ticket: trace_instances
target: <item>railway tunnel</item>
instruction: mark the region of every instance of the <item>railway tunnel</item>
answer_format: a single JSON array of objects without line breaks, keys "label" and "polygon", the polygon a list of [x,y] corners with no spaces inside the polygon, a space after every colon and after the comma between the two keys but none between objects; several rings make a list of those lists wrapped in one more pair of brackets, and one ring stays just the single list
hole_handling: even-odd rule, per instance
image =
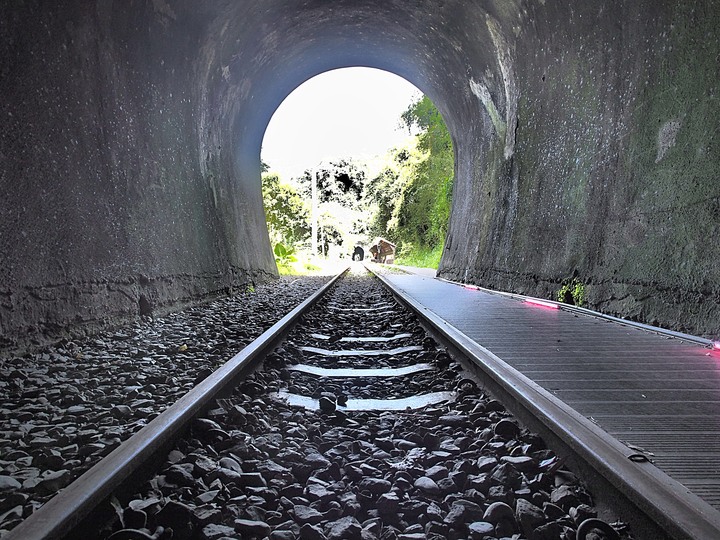
[{"label": "railway tunnel", "polygon": [[265,225],[260,186],[260,145],[270,117],[285,97],[307,79],[330,69],[360,65],[383,69],[408,79],[434,101],[446,120],[456,151],[454,197],[446,246],[439,271],[442,276],[489,287],[549,297],[566,280],[574,278],[584,285],[589,308],[710,337],[720,335],[720,220],[718,67],[720,63],[720,6],[716,1],[436,0],[264,0],[260,2],[170,0],[95,1],[69,0],[57,3],[36,1],[6,2],[0,8],[0,254],[0,346],[13,348],[41,342],[71,331],[87,331],[137,315],[164,312],[274,276],[276,271]]}]

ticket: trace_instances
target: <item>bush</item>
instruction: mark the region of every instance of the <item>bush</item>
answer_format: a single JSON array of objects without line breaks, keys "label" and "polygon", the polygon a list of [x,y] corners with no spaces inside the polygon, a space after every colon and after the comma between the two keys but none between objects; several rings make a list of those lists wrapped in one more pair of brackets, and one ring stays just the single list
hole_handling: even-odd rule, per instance
[{"label": "bush", "polygon": [[581,306],[585,303],[585,285],[575,277],[574,279],[564,281],[561,287],[556,294],[557,301],[572,305]]}]

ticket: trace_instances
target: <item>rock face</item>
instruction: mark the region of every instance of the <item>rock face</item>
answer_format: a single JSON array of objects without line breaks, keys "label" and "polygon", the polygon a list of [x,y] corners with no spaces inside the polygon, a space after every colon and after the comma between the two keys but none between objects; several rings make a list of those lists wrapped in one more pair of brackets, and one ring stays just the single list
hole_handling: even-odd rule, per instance
[{"label": "rock face", "polygon": [[[720,114],[720,103],[712,79],[716,78],[720,33],[710,20],[720,14],[720,7],[709,2],[691,2],[684,6],[662,1],[653,10],[646,4],[622,1],[613,14],[590,2],[546,2],[522,2],[527,11],[515,21],[486,19],[505,86],[499,88],[471,73],[469,83],[479,102],[489,103],[486,122],[471,121],[483,149],[465,152],[468,143],[460,138],[452,218],[440,275],[490,287],[554,299],[564,280],[577,279],[584,287],[587,307],[709,337],[720,333],[719,268],[720,247],[706,244],[720,233],[720,185],[712,177],[720,159],[720,142],[707,125]],[[499,118],[495,119],[483,86],[495,97]],[[615,31],[610,29],[613,21],[621,21]],[[470,156],[480,157],[481,162],[465,160]]]},{"label": "rock face", "polygon": [[404,76],[433,98],[450,128],[457,156],[453,212],[440,274],[499,288],[550,296],[570,277],[585,283],[588,306],[670,326],[710,335],[718,332],[719,257],[720,187],[714,176],[720,161],[720,144],[714,130],[719,110],[716,83],[720,7],[712,0],[640,2],[623,0],[612,9],[591,0],[520,1],[508,7],[495,2],[368,0],[342,3],[329,12],[325,1],[270,0],[247,7],[246,3],[146,2],[130,11],[119,2],[68,1],[61,7],[42,2],[4,3],[0,9],[0,181],[0,310],[1,348],[17,345],[139,314],[155,313],[276,273],[261,206],[259,150],[267,122],[283,99],[305,79],[329,69],[352,65],[375,66]]}]

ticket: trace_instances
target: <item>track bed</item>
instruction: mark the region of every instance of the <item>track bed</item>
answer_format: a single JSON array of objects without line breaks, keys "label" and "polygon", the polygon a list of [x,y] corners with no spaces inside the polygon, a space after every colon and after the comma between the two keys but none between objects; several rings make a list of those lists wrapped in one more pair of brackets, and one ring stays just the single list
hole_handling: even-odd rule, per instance
[{"label": "track bed", "polygon": [[[157,475],[132,496],[118,504],[129,523],[156,532],[170,528],[181,533],[172,538],[319,538],[341,539],[360,538],[503,538],[518,534],[526,538],[575,538],[578,523],[595,516],[590,496],[572,474],[558,469],[558,461],[540,438],[523,429],[497,401],[482,393],[457,363],[424,332],[415,318],[395,303],[376,279],[352,276],[341,281],[303,320],[286,341],[268,357],[262,369],[249,376],[229,397],[218,400],[204,418],[194,421],[191,436],[180,440]],[[402,377],[321,377],[288,369],[299,364],[323,365],[329,368],[393,368],[415,364],[429,364],[431,369]],[[421,396],[437,391],[453,392],[453,399],[417,409],[350,411],[337,403],[355,399],[393,400],[400,397]],[[283,390],[319,401],[325,397],[326,411],[290,406],[274,394]],[[353,355],[352,350],[377,351],[415,345],[421,350],[373,356]],[[360,349],[352,338],[392,337],[400,333],[411,334],[403,343],[366,341]],[[328,356],[303,350],[320,342],[328,350],[348,355]],[[319,341],[308,334],[330,335]],[[342,317],[332,317],[343,306]]]}]

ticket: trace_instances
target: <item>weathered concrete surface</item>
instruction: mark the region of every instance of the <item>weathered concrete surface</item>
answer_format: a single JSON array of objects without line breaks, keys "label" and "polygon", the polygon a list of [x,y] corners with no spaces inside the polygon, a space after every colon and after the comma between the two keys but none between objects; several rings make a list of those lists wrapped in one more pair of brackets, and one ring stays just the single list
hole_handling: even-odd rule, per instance
[{"label": "weathered concrete surface", "polygon": [[620,1],[613,3],[543,0],[419,0],[253,1],[69,0],[61,4],[29,0],[0,5],[0,295],[0,345],[12,345],[151,311],[173,308],[276,273],[261,207],[258,154],[266,125],[280,102],[303,81],[328,69],[356,65],[384,68],[407,78],[436,101],[450,128],[457,155],[454,209],[441,274],[503,288],[548,295],[572,274],[585,282],[592,307],[703,333],[718,332],[720,298],[717,239],[719,206],[717,120],[718,10],[716,2]]},{"label": "weathered concrete surface", "polygon": [[[509,137],[493,137],[472,169],[472,181],[459,176],[449,239],[440,274],[492,287],[552,297],[565,279],[575,277],[586,285],[587,301],[592,308],[668,327],[716,337],[720,335],[720,153],[719,121],[720,5],[716,2],[548,2],[523,3],[524,7],[501,23],[511,59],[514,87],[504,92],[517,107],[517,124],[508,121],[507,133],[515,132],[514,150],[508,148]],[[498,108],[507,112],[507,103]]]},{"label": "weathered concrete surface", "polygon": [[215,56],[220,45],[213,31],[218,19],[217,10],[176,12],[163,2],[4,2],[0,8],[0,183],[2,194],[0,201],[0,344],[6,345],[44,339],[69,327],[80,329],[192,302],[277,272],[271,255],[257,239],[265,233],[259,184],[248,179],[260,176],[258,159],[237,162],[232,147],[233,109],[236,105],[232,86],[219,88],[223,73]]}]

